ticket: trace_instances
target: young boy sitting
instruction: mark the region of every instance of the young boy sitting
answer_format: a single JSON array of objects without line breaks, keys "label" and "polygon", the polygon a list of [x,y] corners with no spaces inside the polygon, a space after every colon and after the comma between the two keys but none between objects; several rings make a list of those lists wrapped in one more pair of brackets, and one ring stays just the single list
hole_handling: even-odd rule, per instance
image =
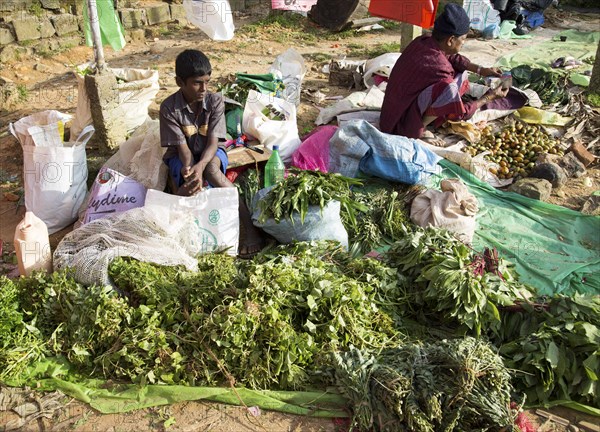
[{"label": "young boy sitting", "polygon": [[[169,184],[173,193],[185,196],[191,196],[201,191],[205,180],[213,187],[235,187],[225,176],[228,160],[224,147],[226,136],[226,126],[224,112],[224,103],[222,95],[208,91],[212,68],[209,60],[201,51],[188,49],[178,54],[175,66],[176,82],[180,89],[163,101],[160,107],[160,126],[161,146],[168,147],[163,159],[169,168]],[[263,239],[258,230],[252,223],[250,213],[243,200],[240,199],[239,208],[242,237],[240,241],[239,257],[246,258],[255,255],[263,247]]]}]

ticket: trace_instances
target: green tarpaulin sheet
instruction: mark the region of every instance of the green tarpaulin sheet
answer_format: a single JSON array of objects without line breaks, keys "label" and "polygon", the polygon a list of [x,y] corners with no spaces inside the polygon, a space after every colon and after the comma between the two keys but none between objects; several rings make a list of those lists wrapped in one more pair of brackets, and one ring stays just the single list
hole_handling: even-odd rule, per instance
[{"label": "green tarpaulin sheet", "polygon": [[600,294],[600,217],[585,215],[579,212],[525,197],[515,193],[498,190],[477,178],[469,172],[446,160],[442,160],[440,164],[443,168],[442,176],[437,179],[453,177],[458,177],[468,186],[469,190],[479,201],[480,210],[477,216],[477,227],[473,243],[474,249],[481,250],[485,247],[497,247],[500,256],[514,263],[522,281],[535,287],[540,294],[549,295],[556,293],[570,294],[575,293]]},{"label": "green tarpaulin sheet", "polygon": [[[526,65],[547,70],[570,72],[571,80],[577,84],[585,86],[589,85],[589,81],[590,77],[583,75],[584,71],[592,69],[592,65],[585,63],[575,70],[565,71],[561,69],[552,69],[550,66],[553,61],[561,57],[570,56],[578,60],[582,60],[589,59],[595,56],[598,44],[600,40],[600,32],[582,32],[575,30],[567,30],[562,32],[551,40],[531,45],[503,56],[496,62],[496,66],[505,69],[511,69],[520,65]],[[564,42],[560,40],[560,35],[567,38]]]},{"label": "green tarpaulin sheet", "polygon": [[5,383],[12,386],[28,385],[40,391],[51,391],[58,390],[78,400],[86,403],[102,413],[121,413],[156,406],[171,404],[183,401],[202,400],[235,405],[256,406],[264,409],[299,415],[307,415],[315,417],[334,418],[348,417],[348,402],[340,394],[323,391],[260,391],[243,388],[199,387],[176,385],[148,385],[144,386],[133,384],[109,385],[106,381],[86,378],[71,372],[67,361],[59,358],[50,358],[39,362],[34,366],[18,381]]}]

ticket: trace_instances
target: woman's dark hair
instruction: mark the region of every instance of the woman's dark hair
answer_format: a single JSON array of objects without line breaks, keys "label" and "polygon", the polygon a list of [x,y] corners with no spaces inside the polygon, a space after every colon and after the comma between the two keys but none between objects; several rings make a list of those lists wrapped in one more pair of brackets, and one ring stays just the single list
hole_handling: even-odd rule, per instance
[{"label": "woman's dark hair", "polygon": [[184,81],[191,77],[210,75],[212,71],[212,68],[209,59],[199,50],[188,49],[183,51],[177,56],[175,64],[175,75]]}]

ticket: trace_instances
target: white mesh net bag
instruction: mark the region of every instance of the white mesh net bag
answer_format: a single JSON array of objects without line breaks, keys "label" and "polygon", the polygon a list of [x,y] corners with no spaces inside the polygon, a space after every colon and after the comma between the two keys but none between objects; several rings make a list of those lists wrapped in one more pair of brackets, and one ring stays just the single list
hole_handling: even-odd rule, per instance
[{"label": "white mesh net bag", "polygon": [[194,246],[192,239],[197,238],[200,234],[199,229],[192,216],[178,218],[176,224],[169,225],[168,218],[162,218],[142,207],[133,209],[123,213],[91,222],[71,232],[64,237],[53,254],[54,270],[69,268],[73,269],[75,279],[82,284],[91,285],[112,285],[108,273],[108,267],[111,261],[118,257],[131,257],[141,261],[168,266],[182,265],[191,271],[197,270],[198,245]]}]

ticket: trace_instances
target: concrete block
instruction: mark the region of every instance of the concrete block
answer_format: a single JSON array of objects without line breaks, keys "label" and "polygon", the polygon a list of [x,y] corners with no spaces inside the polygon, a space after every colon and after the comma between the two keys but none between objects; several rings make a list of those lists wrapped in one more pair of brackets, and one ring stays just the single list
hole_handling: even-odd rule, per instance
[{"label": "concrete block", "polygon": [[126,32],[126,38],[129,43],[136,42],[143,42],[146,40],[145,31],[144,29],[130,29],[130,30]]},{"label": "concrete block", "polygon": [[32,49],[29,47],[23,47],[16,45],[6,45],[0,53],[0,63],[4,64],[11,63],[18,61],[32,54]]},{"label": "concrete block", "polygon": [[11,29],[7,28],[0,28],[0,45],[6,45],[11,43],[15,41],[15,38],[13,34]]},{"label": "concrete block", "polygon": [[0,3],[0,12],[7,12],[20,11],[27,10],[32,4],[34,0],[2,0]]},{"label": "concrete block", "polygon": [[117,148],[121,143],[125,141],[127,134],[127,129],[122,118],[118,118],[114,119],[108,114],[120,104],[119,95],[119,91],[116,77],[111,71],[107,70],[100,74],[88,75],[85,76],[85,86],[90,100],[91,112],[94,126],[96,131],[93,139],[103,151],[109,151]]},{"label": "concrete block", "polygon": [[17,41],[23,41],[40,39],[42,36],[40,22],[37,18],[31,17],[26,17],[21,19],[16,19],[12,22],[15,33]]},{"label": "concrete block", "polygon": [[82,35],[76,34],[73,35],[64,37],[58,39],[59,47],[61,49],[66,49],[78,46],[82,44],[83,43],[83,39]]},{"label": "concrete block", "polygon": [[171,19],[170,13],[170,9],[168,4],[162,4],[160,5],[146,8],[146,14],[148,21],[148,25],[154,25],[162,23],[169,22]]},{"label": "concrete block", "polygon": [[170,4],[170,6],[171,20],[176,21],[181,24],[187,24],[188,22],[187,16],[184,9],[182,4]]},{"label": "concrete block", "polygon": [[60,8],[60,4],[59,0],[40,0],[41,4],[44,9],[55,10]]},{"label": "concrete block", "polygon": [[58,36],[61,36],[76,32],[79,30],[77,18],[75,15],[67,14],[62,14],[51,17],[51,20]]},{"label": "concrete block", "polygon": [[43,17],[40,21],[39,27],[41,36],[43,38],[48,38],[53,36],[57,33],[56,32],[55,28],[49,18],[48,18]]},{"label": "concrete block", "polygon": [[143,9],[124,9],[120,11],[121,21],[123,25],[124,29],[140,28],[147,24],[146,11]]},{"label": "concrete block", "polygon": [[400,46],[400,52],[403,52],[404,50],[413,40],[422,35],[422,28],[411,24],[405,23],[401,23],[400,30],[401,35]]}]

